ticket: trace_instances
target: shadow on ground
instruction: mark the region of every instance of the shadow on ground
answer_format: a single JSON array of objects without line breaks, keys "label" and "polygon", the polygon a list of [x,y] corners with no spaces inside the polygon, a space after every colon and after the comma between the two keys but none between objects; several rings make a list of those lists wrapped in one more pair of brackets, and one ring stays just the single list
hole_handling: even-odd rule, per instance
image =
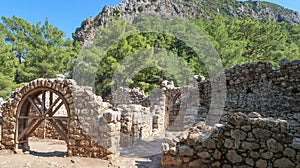
[{"label": "shadow on ground", "polygon": [[42,157],[64,157],[66,156],[66,152],[57,151],[51,152],[43,152],[29,151],[30,154],[35,156]]},{"label": "shadow on ground", "polygon": [[162,135],[140,139],[136,138],[136,139],[122,135],[121,141],[120,146],[121,144],[120,151],[120,156],[124,157],[135,158],[142,158],[142,160],[137,160],[135,161],[135,165],[139,168],[157,168],[161,167],[161,156],[162,158],[161,149],[161,145],[164,141],[164,134],[162,134]]}]

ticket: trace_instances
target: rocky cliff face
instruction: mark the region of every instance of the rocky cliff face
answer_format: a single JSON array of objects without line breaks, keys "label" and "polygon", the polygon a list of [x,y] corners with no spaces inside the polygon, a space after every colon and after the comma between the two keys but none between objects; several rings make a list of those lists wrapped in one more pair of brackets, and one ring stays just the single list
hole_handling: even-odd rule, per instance
[{"label": "rocky cliff face", "polygon": [[209,18],[217,14],[221,14],[226,16],[239,17],[248,17],[260,20],[266,19],[277,22],[285,22],[295,24],[300,24],[300,14],[296,12],[275,4],[267,2],[254,1],[242,2],[234,0],[228,0],[226,1],[220,0],[149,0],[126,0],[121,3],[113,7],[105,6],[101,12],[94,18],[89,18],[81,23],[81,27],[77,28],[73,36],[74,40],[79,41],[82,43],[94,37],[97,27],[105,25],[106,21],[115,16],[119,16],[127,20],[131,20],[141,13],[148,14],[158,14],[182,17],[191,19],[200,18]]}]

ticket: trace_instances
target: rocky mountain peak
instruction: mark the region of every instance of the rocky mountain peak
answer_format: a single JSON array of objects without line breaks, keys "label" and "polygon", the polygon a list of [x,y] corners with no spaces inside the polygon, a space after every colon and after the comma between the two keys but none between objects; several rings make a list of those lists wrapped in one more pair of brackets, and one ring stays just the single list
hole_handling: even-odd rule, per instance
[{"label": "rocky mountain peak", "polygon": [[79,41],[82,43],[87,40],[92,39],[95,35],[96,30],[98,26],[104,26],[109,19],[113,17],[118,16],[126,20],[133,20],[138,15],[142,13],[145,14],[154,14],[167,15],[191,19],[200,18],[210,18],[217,14],[234,17],[248,17],[259,20],[269,20],[277,22],[285,22],[293,24],[300,24],[300,15],[298,12],[290,10],[278,5],[269,2],[253,1],[248,1],[244,2],[233,0],[171,0],[126,0],[121,3],[113,7],[105,6],[101,12],[94,18],[89,18],[82,22],[81,27],[77,28],[73,36],[74,40]]}]

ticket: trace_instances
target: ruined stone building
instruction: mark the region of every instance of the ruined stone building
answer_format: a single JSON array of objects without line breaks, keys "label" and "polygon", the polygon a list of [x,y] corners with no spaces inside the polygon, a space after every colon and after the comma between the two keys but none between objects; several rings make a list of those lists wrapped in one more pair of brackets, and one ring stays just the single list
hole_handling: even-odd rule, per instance
[{"label": "ruined stone building", "polygon": [[[300,167],[300,61],[282,61],[279,69],[275,71],[270,63],[259,63],[239,65],[225,71],[219,78],[224,78],[225,83],[218,83],[219,79],[205,80],[196,76],[194,86],[174,87],[171,82],[164,82],[161,87],[155,90],[147,97],[141,89],[119,88],[113,95],[113,99],[110,103],[104,102],[100,96],[96,96],[88,87],[78,86],[74,80],[59,77],[55,79],[37,79],[22,86],[12,93],[12,97],[2,105],[2,123],[1,148],[16,150],[29,150],[28,137],[33,136],[44,138],[57,138],[67,141],[67,156],[77,156],[99,158],[110,158],[118,155],[120,142],[130,139],[142,139],[160,132],[166,132],[165,143],[162,144],[162,166],[167,167],[257,167]],[[44,120],[48,121],[41,125]]]}]

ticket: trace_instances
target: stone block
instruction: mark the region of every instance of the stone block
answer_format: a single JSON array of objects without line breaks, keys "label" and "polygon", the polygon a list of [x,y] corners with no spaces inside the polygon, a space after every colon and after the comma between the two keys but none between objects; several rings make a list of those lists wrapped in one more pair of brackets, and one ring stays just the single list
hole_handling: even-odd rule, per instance
[{"label": "stone block", "polygon": [[198,159],[194,160],[190,162],[189,162],[188,166],[189,168],[193,168],[206,167],[203,163],[201,159]]},{"label": "stone block", "polygon": [[283,147],[282,144],[278,143],[275,139],[271,138],[273,139],[269,139],[267,142],[267,144],[268,150],[275,153],[283,151]]},{"label": "stone block", "polygon": [[269,160],[273,158],[273,152],[267,151],[269,152],[265,152],[261,154],[262,158]]},{"label": "stone block", "polygon": [[235,150],[229,150],[226,155],[226,157],[232,164],[233,162],[233,164],[242,162],[242,160],[243,160],[241,156],[237,154]]},{"label": "stone block", "polygon": [[295,164],[288,159],[286,158],[283,158],[275,160],[274,165],[274,167],[279,168],[290,168],[295,166]]},{"label": "stone block", "polygon": [[183,163],[182,159],[178,158],[180,157],[168,155],[163,155],[161,161],[163,167],[181,167],[182,165],[182,161]]},{"label": "stone block", "polygon": [[197,154],[201,159],[203,161],[210,158],[211,157],[209,153],[207,152],[198,152]]},{"label": "stone block", "polygon": [[241,148],[247,150],[251,150],[252,151],[260,148],[259,144],[258,144],[254,142],[248,142],[244,141],[243,143],[242,141]]},{"label": "stone block", "polygon": [[194,154],[194,150],[189,146],[187,145],[183,145],[178,148],[179,156],[192,156]]}]

